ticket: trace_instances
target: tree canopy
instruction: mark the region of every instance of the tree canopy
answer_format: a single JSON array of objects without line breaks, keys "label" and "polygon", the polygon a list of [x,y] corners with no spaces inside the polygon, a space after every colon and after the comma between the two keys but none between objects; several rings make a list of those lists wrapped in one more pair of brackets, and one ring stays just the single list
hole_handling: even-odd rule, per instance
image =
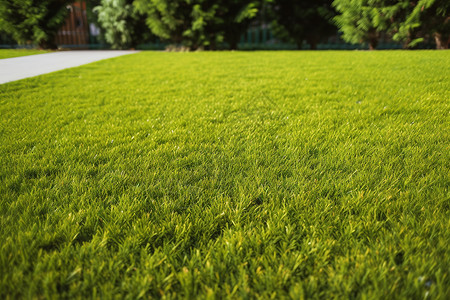
[{"label": "tree canopy", "polygon": [[59,28],[64,24],[68,11],[66,6],[72,2],[71,0],[2,0],[0,3],[0,26],[1,30],[12,36],[19,44],[26,44],[30,43],[39,45],[42,48],[56,48],[56,44],[54,43],[54,39]]},{"label": "tree canopy", "polygon": [[229,1],[221,0],[216,1],[212,0],[135,0],[134,4],[139,11],[147,15],[147,23],[153,34],[165,39],[185,46],[194,50],[198,48],[203,47],[214,49],[218,43],[225,41],[233,48],[237,48],[237,43],[242,32],[246,30],[250,20],[255,17],[258,10],[259,1],[243,0],[233,0]]},{"label": "tree canopy", "polygon": [[448,48],[448,42],[450,31],[450,18],[449,14],[450,2],[445,0],[420,0],[416,1],[404,0],[334,0],[333,5],[339,13],[335,18],[336,22],[343,34],[344,40],[353,43],[361,43],[368,42],[370,49],[376,49],[381,32],[390,36],[395,40],[404,43],[405,47],[413,47],[424,40],[425,38],[433,36],[436,41],[437,48]]},{"label": "tree canopy", "polygon": [[379,38],[381,32],[387,29],[387,21],[388,17],[379,13],[379,9],[384,5],[385,0],[334,0],[333,5],[339,13],[335,18],[336,23],[339,27],[343,34],[342,36],[345,41],[356,44],[359,43],[368,43],[370,49],[374,49],[377,47]]},{"label": "tree canopy", "polygon": [[288,34],[290,38],[294,40],[298,48],[302,48],[303,41],[305,41],[310,45],[311,49],[316,49],[319,42],[322,39],[336,33],[337,29],[331,22],[335,13],[331,5],[333,0],[318,0],[314,1],[308,0],[270,0],[272,16],[274,20],[274,26],[281,26]]},{"label": "tree canopy", "polygon": [[230,49],[236,49],[241,36],[247,29],[251,22],[257,15],[261,7],[261,1],[249,0],[210,0],[210,3],[216,7],[213,19],[206,25],[205,30],[208,37],[210,48],[215,50],[216,46],[215,43],[224,41],[228,45]]},{"label": "tree canopy", "polygon": [[133,48],[148,35],[145,22],[145,17],[137,12],[135,8],[132,4],[133,0],[101,0],[100,5],[95,7],[94,10],[98,15],[98,22],[102,29],[104,38],[111,45],[113,49],[122,49]]},{"label": "tree canopy", "polygon": [[432,37],[435,39],[436,47],[439,49],[448,49],[450,40],[450,1],[444,0],[419,0],[408,7],[409,9],[406,14],[404,19],[399,24],[397,32],[393,36],[395,40],[406,41],[410,47],[418,43],[424,40],[425,37]]},{"label": "tree canopy", "polygon": [[[86,2],[90,21],[101,27],[103,39],[117,49],[132,48],[152,35],[173,44],[181,45],[191,50],[200,49],[237,48],[240,39],[250,26],[268,26],[278,39],[295,43],[300,49],[305,41],[315,50],[320,41],[340,31],[344,40],[356,44],[367,43],[370,49],[375,49],[378,45],[380,38],[384,36],[403,43],[404,47],[415,47],[422,42],[434,39],[437,48],[448,49],[450,38],[450,1],[446,0],[91,0]],[[43,48],[55,48],[54,39],[59,28],[64,24],[68,11],[67,6],[75,0],[0,0],[0,29],[21,44],[36,44]]]}]

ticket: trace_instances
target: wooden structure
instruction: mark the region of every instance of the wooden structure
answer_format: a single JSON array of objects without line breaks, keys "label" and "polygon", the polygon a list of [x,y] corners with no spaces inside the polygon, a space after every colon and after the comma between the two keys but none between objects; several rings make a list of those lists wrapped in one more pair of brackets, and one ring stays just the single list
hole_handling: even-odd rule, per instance
[{"label": "wooden structure", "polygon": [[89,48],[89,24],[87,18],[86,1],[82,0],[78,0],[73,3],[67,7],[69,10],[69,14],[64,25],[58,32],[56,36],[55,41],[57,45],[63,45],[71,47],[84,48]]}]

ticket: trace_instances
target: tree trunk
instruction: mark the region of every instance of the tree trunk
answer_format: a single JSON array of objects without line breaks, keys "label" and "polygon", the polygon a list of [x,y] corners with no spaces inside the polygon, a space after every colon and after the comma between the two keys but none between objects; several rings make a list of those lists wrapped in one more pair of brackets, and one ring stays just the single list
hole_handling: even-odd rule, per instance
[{"label": "tree trunk", "polygon": [[230,41],[230,50],[237,50],[238,46],[238,42],[234,40],[232,41]]},{"label": "tree trunk", "polygon": [[370,51],[375,50],[378,44],[378,39],[376,38],[371,38],[371,40],[370,38],[368,42],[369,48]]},{"label": "tree trunk", "polygon": [[317,50],[317,45],[318,43],[316,39],[312,39],[308,40],[308,42],[309,46],[310,44],[310,49],[313,50]]},{"label": "tree trunk", "polygon": [[449,43],[450,39],[446,39],[439,33],[435,33],[434,36],[436,44],[436,49],[449,49]]},{"label": "tree trunk", "polygon": [[370,30],[368,34],[368,38],[369,50],[375,50],[378,44],[378,36],[377,32],[373,29],[371,30]]},{"label": "tree trunk", "polygon": [[223,41],[228,44],[230,50],[237,50],[238,48],[238,44],[240,40],[241,35],[234,30],[233,31],[231,27],[224,33],[224,39]]},{"label": "tree trunk", "polygon": [[215,41],[211,42],[209,46],[209,50],[212,50],[213,51],[217,49]]},{"label": "tree trunk", "polygon": [[41,40],[38,45],[39,45],[39,48],[45,50],[45,49],[56,50],[57,48],[57,46],[53,39],[48,39],[50,40]]},{"label": "tree trunk", "polygon": [[378,44],[378,38],[374,37],[370,37],[372,38],[369,38],[368,45],[369,43],[369,50],[375,50]]},{"label": "tree trunk", "polygon": [[303,40],[296,40],[297,48],[299,50],[301,50],[303,45]]}]

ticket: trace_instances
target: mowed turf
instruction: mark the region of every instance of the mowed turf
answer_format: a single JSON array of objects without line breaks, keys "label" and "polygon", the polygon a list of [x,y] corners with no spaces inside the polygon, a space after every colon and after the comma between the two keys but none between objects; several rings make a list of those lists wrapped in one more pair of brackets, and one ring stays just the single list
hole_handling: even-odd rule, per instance
[{"label": "mowed turf", "polygon": [[344,52],[258,52],[166,53],[142,52],[0,86],[0,243],[0,298],[43,298],[60,297],[129,298],[311,298],[448,299],[450,295],[450,200],[449,188],[450,160],[449,141],[450,51],[414,51]]},{"label": "mowed turf", "polygon": [[47,53],[50,51],[39,50],[35,50],[19,49],[21,50],[13,49],[0,49],[0,59],[10,58],[24,56]]}]

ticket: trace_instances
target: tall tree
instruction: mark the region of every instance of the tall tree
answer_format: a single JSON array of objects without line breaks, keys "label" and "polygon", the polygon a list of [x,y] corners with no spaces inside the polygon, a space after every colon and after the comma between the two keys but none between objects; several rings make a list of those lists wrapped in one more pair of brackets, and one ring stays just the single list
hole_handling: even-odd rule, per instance
[{"label": "tall tree", "polygon": [[94,8],[101,5],[101,1],[103,0],[90,0],[86,2],[86,7],[87,17],[88,23],[92,23],[96,25],[98,27],[100,27],[100,25],[98,21],[98,15],[94,12]]},{"label": "tall tree", "polygon": [[342,32],[344,40],[351,43],[368,43],[369,49],[373,50],[377,47],[381,32],[391,35],[397,31],[400,23],[403,21],[407,13],[411,1],[407,0],[334,0],[333,5],[339,13],[335,18],[336,23]]},{"label": "tall tree", "polygon": [[450,41],[450,1],[446,0],[418,0],[420,1],[410,3],[409,10],[407,14],[402,21],[398,25],[397,31],[394,35],[394,40],[405,41],[410,47],[424,40],[425,37],[433,37],[435,40],[437,49],[448,49]]},{"label": "tall tree", "polygon": [[259,0],[146,0],[135,0],[134,4],[139,11],[147,15],[147,23],[153,33],[162,38],[178,44],[182,44],[194,50],[200,47],[215,49],[218,43],[225,41],[230,45],[230,47],[235,49],[242,33],[246,30],[251,19],[255,17],[258,10]]},{"label": "tall tree", "polygon": [[223,41],[227,43],[232,50],[237,49],[238,43],[243,33],[247,30],[249,25],[256,17],[261,7],[262,1],[256,0],[210,0],[209,2],[213,3],[216,7],[213,19],[208,23],[205,29],[212,46],[211,49],[215,48],[214,43]]},{"label": "tall tree", "polygon": [[333,0],[270,0],[273,14],[272,15],[275,21],[275,26],[282,26],[293,40],[295,41],[300,50],[304,40],[310,45],[311,49],[317,49],[317,45],[321,39],[336,33],[337,29],[332,23],[332,19],[335,14],[334,10],[331,5]]},{"label": "tall tree", "polygon": [[98,24],[102,27],[103,35],[107,43],[111,44],[113,49],[122,49],[133,48],[137,46],[137,44],[144,40],[149,31],[145,23],[145,18],[142,14],[138,13],[132,4],[133,0],[101,0],[100,5],[95,7],[94,10],[98,16]]},{"label": "tall tree", "polygon": [[204,45],[203,34],[203,29],[206,21],[211,18],[211,13],[208,14],[201,10],[199,4],[195,4],[188,0],[135,0],[134,4],[137,10],[142,13],[147,15],[146,22],[153,34],[161,38],[177,44],[182,44],[192,50]]},{"label": "tall tree", "polygon": [[343,34],[342,38],[346,41],[354,44],[367,42],[371,51],[377,47],[381,30],[386,24],[386,19],[381,17],[377,12],[377,8],[380,7],[380,2],[384,0],[334,0],[333,5],[339,14],[335,18],[336,23]]},{"label": "tall tree", "polygon": [[55,49],[57,46],[54,40],[58,30],[64,23],[69,10],[65,7],[73,1],[70,0],[0,0],[0,28],[11,36],[20,44],[34,43],[45,49],[50,48]]},{"label": "tall tree", "polygon": [[355,43],[368,42],[370,49],[374,49],[377,45],[380,33],[383,32],[393,37],[394,40],[404,43],[405,48],[413,47],[425,39],[424,38],[433,36],[436,42],[437,48],[448,48],[450,33],[450,1],[446,0],[417,0],[413,1],[409,0],[334,0],[333,4],[340,15],[334,17],[343,34],[343,38],[349,42]]}]

